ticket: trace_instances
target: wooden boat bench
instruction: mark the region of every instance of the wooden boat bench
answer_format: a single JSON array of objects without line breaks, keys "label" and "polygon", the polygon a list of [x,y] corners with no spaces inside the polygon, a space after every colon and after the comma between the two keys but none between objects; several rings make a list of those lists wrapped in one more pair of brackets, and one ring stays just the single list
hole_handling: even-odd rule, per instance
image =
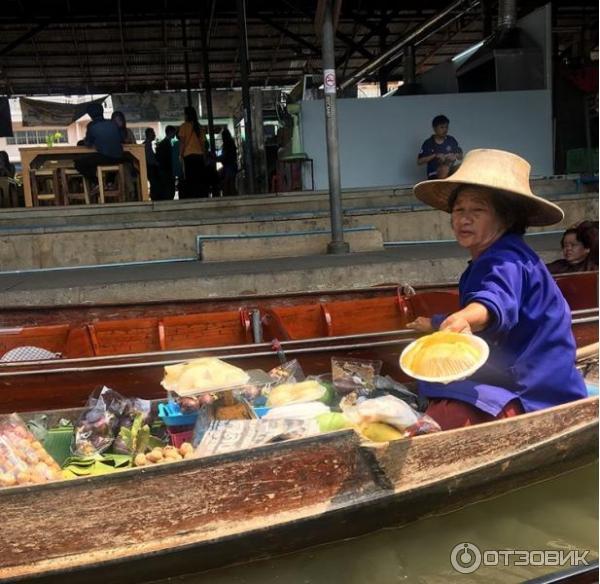
[{"label": "wooden boat bench", "polygon": [[139,318],[135,319],[98,321],[86,325],[94,356],[138,353],[164,350],[164,334],[161,334],[161,324],[159,318]]},{"label": "wooden boat bench", "polygon": [[265,341],[275,338],[281,340],[296,340],[323,337],[339,336],[404,329],[409,321],[410,311],[405,298],[397,292],[386,297],[316,303],[286,307],[262,308]]},{"label": "wooden boat bench", "polygon": [[237,310],[163,317],[162,322],[164,333],[164,349],[169,350],[223,346],[249,344],[253,343],[252,329],[249,312],[244,307]]},{"label": "wooden boat bench", "polygon": [[441,314],[454,312],[460,309],[459,298],[458,291],[446,290],[448,291],[438,291],[422,292],[406,298],[409,310],[410,320],[413,320],[419,316],[430,317],[436,314]]}]

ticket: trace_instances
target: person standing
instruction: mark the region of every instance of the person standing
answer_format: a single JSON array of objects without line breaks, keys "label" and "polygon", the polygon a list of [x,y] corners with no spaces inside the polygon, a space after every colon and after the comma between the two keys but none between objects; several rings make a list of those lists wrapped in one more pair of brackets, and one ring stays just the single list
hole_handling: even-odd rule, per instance
[{"label": "person standing", "polygon": [[455,138],[452,136],[448,135],[449,123],[449,119],[443,115],[438,115],[432,120],[433,134],[424,142],[418,155],[417,162],[418,165],[427,164],[427,179],[442,179],[448,177],[463,157],[463,152]]},{"label": "person standing", "polygon": [[222,176],[223,196],[230,196],[237,195],[235,181],[238,169],[237,162],[237,150],[235,142],[228,128],[224,128],[221,133],[222,141],[221,155],[217,157],[217,161],[221,162],[223,166],[221,172]]},{"label": "person standing", "polygon": [[175,135],[177,130],[174,126],[170,125],[165,128],[165,137],[158,144],[156,150],[156,156],[160,177],[161,187],[160,200],[173,200],[175,192],[175,176],[173,172],[173,147],[172,140]]},{"label": "person standing", "polygon": [[180,198],[208,197],[209,187],[205,161],[206,145],[206,134],[199,124],[195,108],[187,106],[184,110],[185,122],[179,127],[178,134],[180,146],[180,157],[183,162],[183,172],[184,176],[183,189],[180,188]]},{"label": "person standing", "polygon": [[154,129],[149,127],[145,131],[145,138],[144,142],[147,171],[148,180],[150,184],[150,198],[153,200],[160,200],[162,193],[159,167],[154,148],[154,143],[156,136]]}]

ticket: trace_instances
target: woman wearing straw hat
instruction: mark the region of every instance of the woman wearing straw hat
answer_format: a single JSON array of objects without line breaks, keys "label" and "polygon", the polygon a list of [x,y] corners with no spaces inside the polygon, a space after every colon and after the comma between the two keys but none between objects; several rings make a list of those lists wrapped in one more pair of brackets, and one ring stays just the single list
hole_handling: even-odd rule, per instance
[{"label": "woman wearing straw hat", "polygon": [[457,172],[448,178],[421,182],[414,187],[416,197],[435,208],[451,213],[452,228],[459,245],[470,252],[471,260],[459,283],[460,310],[452,314],[417,319],[408,326],[424,333],[439,329],[457,332],[474,332],[490,344],[490,356],[486,364],[468,379],[447,384],[420,382],[419,391],[431,401],[427,411],[445,430],[541,409],[585,397],[587,393],[582,377],[574,365],[576,347],[572,333],[569,307],[542,261],[521,237],[528,226],[550,225],[562,221],[563,213],[559,207],[533,194],[529,185],[530,165],[517,155],[504,151],[481,149],[469,152]]}]

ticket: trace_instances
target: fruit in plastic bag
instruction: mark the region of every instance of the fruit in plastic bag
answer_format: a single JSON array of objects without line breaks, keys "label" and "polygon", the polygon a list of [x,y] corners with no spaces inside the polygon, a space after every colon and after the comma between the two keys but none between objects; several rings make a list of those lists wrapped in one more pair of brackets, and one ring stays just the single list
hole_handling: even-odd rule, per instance
[{"label": "fruit in plastic bag", "polygon": [[164,370],[165,374],[161,384],[166,390],[175,392],[180,396],[194,395],[192,394],[230,388],[246,384],[249,378],[248,374],[239,368],[213,357],[206,357],[170,366],[165,366]]},{"label": "fruit in plastic bag", "polygon": [[357,405],[361,421],[369,422],[374,421],[383,422],[402,430],[412,425],[418,421],[419,414],[404,401],[390,395],[365,400]]},{"label": "fruit in plastic bag", "polygon": [[291,404],[270,409],[262,418],[268,420],[275,419],[315,419],[320,415],[327,415],[329,412],[329,407],[320,402],[304,402],[306,403]]},{"label": "fruit in plastic bag", "polygon": [[320,432],[331,432],[352,427],[351,422],[342,413],[336,412],[322,413],[315,418],[319,426]]},{"label": "fruit in plastic bag", "polygon": [[0,418],[0,487],[6,487],[41,483],[61,479],[60,468],[54,460],[45,450],[40,442],[27,429],[24,423],[15,413],[11,416]]},{"label": "fruit in plastic bag", "polygon": [[322,385],[315,380],[311,379],[298,383],[284,384],[276,386],[270,391],[267,401],[267,406],[271,407],[275,407],[292,404],[316,401],[323,401],[327,399],[329,395],[328,388]]},{"label": "fruit in plastic bag", "polygon": [[382,365],[381,361],[357,359],[347,359],[332,357],[331,360],[332,382],[336,390],[339,395],[346,395],[352,392],[356,392],[360,395],[366,396],[374,390],[375,378],[380,372]]},{"label": "fruit in plastic bag", "polygon": [[359,425],[359,432],[368,439],[374,442],[386,442],[400,439],[405,437],[404,433],[389,425],[381,422],[366,422]]}]

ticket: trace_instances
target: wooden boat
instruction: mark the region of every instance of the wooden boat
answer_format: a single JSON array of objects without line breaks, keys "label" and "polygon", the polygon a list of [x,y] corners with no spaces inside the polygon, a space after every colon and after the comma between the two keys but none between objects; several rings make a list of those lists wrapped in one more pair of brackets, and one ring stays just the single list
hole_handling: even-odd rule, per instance
[{"label": "wooden boat", "polygon": [[[0,490],[3,525],[1,534],[0,581],[113,583],[148,581],[266,557],[406,523],[431,514],[439,513],[574,469],[598,459],[598,398],[589,398],[542,411],[480,425],[401,440],[374,448],[361,445],[355,433],[347,430],[296,440],[282,442],[226,454],[75,480]],[[58,412],[75,417],[78,412]]]},{"label": "wooden boat", "polygon": [[[382,375],[389,375],[400,382],[408,379],[399,368],[398,358],[403,348],[416,338],[415,331],[404,329],[380,332],[370,332],[354,335],[290,340],[281,342],[279,347],[266,343],[144,354],[30,362],[5,363],[0,369],[0,413],[19,411],[44,410],[82,406],[95,388],[105,385],[125,395],[150,399],[163,398],[166,392],[160,384],[166,365],[204,356],[218,356],[246,370],[257,368],[267,371],[279,365],[282,358],[299,360],[306,374],[319,374],[330,371],[332,356],[381,360],[382,364]],[[588,345],[598,341],[598,310],[574,311],[573,330],[578,346]]]},{"label": "wooden boat", "polygon": [[[287,340],[342,336],[364,333],[400,330],[417,316],[455,310],[459,307],[456,285],[442,284],[417,289],[417,294],[409,297],[400,286],[383,286],[372,288],[271,296],[128,305],[42,307],[0,309],[0,356],[17,347],[33,345],[61,355],[66,358],[78,358],[243,345],[272,339]],[[598,276],[596,272],[560,275],[557,281],[573,310],[598,308]]]}]

